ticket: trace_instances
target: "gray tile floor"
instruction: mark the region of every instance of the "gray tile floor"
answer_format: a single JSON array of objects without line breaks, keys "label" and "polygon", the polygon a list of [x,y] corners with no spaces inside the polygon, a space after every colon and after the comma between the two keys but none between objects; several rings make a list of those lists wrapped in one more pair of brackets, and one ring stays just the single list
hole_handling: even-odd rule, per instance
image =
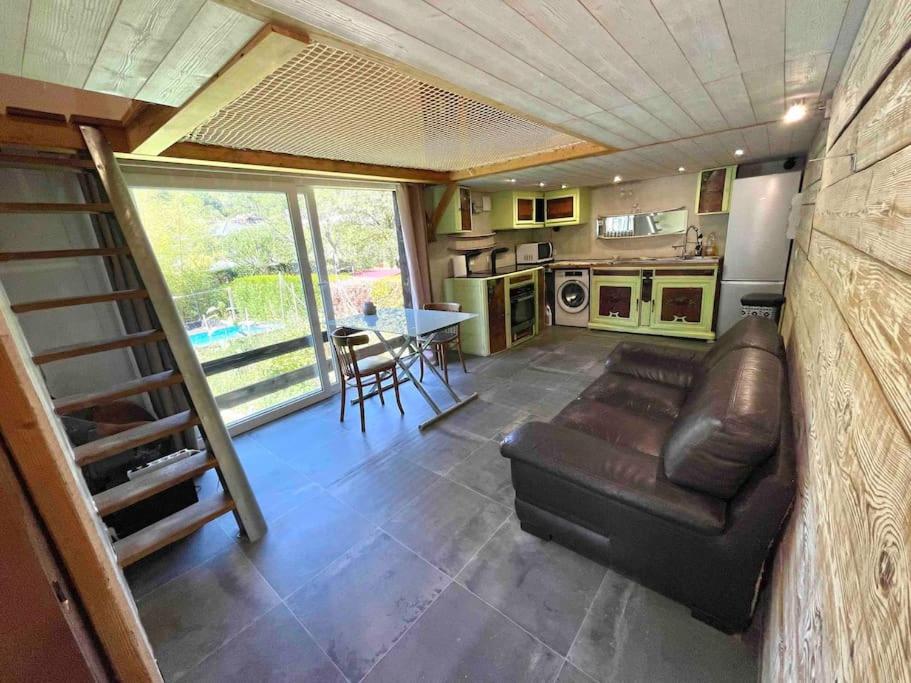
[{"label": "gray tile floor", "polygon": [[[498,455],[498,440],[521,422],[552,417],[597,375],[608,352],[624,336],[570,328],[552,328],[542,337],[493,359],[470,359],[468,376],[454,368],[451,378],[459,391],[478,391],[482,397],[421,435],[416,427],[431,411],[411,387],[403,388],[404,417],[391,405],[368,402],[366,435],[360,433],[356,415],[339,425],[335,398],[237,438],[237,446],[271,528],[255,545],[239,539],[230,516],[128,569],[128,576],[163,673],[170,681],[561,681],[739,681],[756,679],[755,649],[742,638],[726,636],[690,618],[688,610],[556,544],[546,543],[521,531],[513,511],[508,462]],[[212,475],[198,481],[203,491],[218,486]]]}]

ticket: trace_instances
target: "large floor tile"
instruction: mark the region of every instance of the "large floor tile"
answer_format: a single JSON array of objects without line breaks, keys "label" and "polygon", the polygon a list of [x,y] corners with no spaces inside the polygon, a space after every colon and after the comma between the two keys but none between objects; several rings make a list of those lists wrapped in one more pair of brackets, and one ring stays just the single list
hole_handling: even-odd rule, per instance
[{"label": "large floor tile", "polygon": [[567,653],[605,574],[605,568],[555,543],[545,542],[521,530],[518,522],[514,517],[484,547],[457,579],[471,590],[563,655]]},{"label": "large floor tile", "polygon": [[253,566],[236,547],[216,556],[194,569],[149,594],[138,602],[141,619],[154,649],[160,667],[166,679],[171,680],[178,678],[195,666],[209,654],[279,603],[279,598]]},{"label": "large floor tile", "polygon": [[488,440],[467,459],[455,467],[447,474],[448,478],[463,484],[480,493],[510,508],[514,505],[515,492],[512,485],[510,466],[510,461],[500,455],[500,444],[496,441]]},{"label": "large floor tile", "polygon": [[692,618],[686,608],[613,572],[608,572],[569,655],[573,664],[596,679],[604,681],[622,680],[726,682],[755,681],[757,676],[756,662],[749,648],[736,637],[726,635]]},{"label": "large floor tile", "polygon": [[565,661],[559,675],[554,683],[595,683],[593,679],[579,670],[568,661]]},{"label": "large floor tile", "polygon": [[561,658],[462,587],[453,583],[368,675],[365,681],[398,683],[422,681],[463,681],[501,683],[508,681],[536,682],[553,681],[561,665]]},{"label": "large floor tile", "polygon": [[[578,395],[578,391],[573,391],[563,388],[543,388],[539,386],[530,386],[517,381],[512,381],[501,385],[484,393],[483,397],[486,401],[515,407],[523,410],[538,419],[549,420],[559,412]],[[561,386],[567,382],[561,380]]]},{"label": "large floor tile", "polygon": [[387,520],[406,504],[417,497],[429,486],[439,479],[438,475],[406,459],[397,457],[389,452],[385,455],[353,473],[330,488],[330,492],[357,512],[378,524]]},{"label": "large floor tile", "polygon": [[383,656],[449,583],[450,579],[385,534],[380,533],[346,554],[291,597],[288,604],[304,625],[349,679],[357,681]]},{"label": "large floor tile", "polygon": [[385,529],[407,546],[450,575],[454,577],[476,553],[511,513],[511,509],[483,497],[461,485],[447,480],[443,480],[428,489],[415,501],[384,525]]},{"label": "large floor tile", "polygon": [[483,438],[494,438],[509,431],[528,416],[528,413],[520,409],[488,402],[481,399],[477,399],[453,413],[446,418],[449,427],[467,431]]},{"label": "large floor tile", "polygon": [[290,683],[298,681],[306,681],[314,683],[345,683],[345,678],[331,660],[320,649],[284,604],[278,606],[222,646],[188,674],[186,679],[195,683],[246,683],[253,681],[265,683]]},{"label": "large floor tile", "polygon": [[311,486],[302,493],[302,503],[271,524],[267,533],[256,543],[242,542],[241,547],[274,589],[283,597],[288,595],[301,586],[314,575],[353,546],[368,537],[376,528],[368,521],[315,485]]},{"label": "large floor tile", "polygon": [[[156,588],[199,565],[215,555],[233,546],[234,542],[220,523],[206,525],[198,531],[146,557],[125,569],[125,574],[135,599],[139,599]],[[236,528],[232,515],[226,515],[230,522]]]},{"label": "large floor tile", "polygon": [[596,364],[602,365],[608,354],[605,350],[599,348],[597,351],[590,351],[580,345],[576,345],[580,347],[577,351],[559,352],[554,352],[543,355],[536,359],[532,365],[534,368],[551,371],[583,374]]},{"label": "large floor tile", "polygon": [[417,430],[391,445],[387,452],[406,459],[439,474],[444,474],[471,454],[484,442],[483,438],[468,432],[457,430],[446,425],[445,421],[441,424],[434,425],[422,432]]}]

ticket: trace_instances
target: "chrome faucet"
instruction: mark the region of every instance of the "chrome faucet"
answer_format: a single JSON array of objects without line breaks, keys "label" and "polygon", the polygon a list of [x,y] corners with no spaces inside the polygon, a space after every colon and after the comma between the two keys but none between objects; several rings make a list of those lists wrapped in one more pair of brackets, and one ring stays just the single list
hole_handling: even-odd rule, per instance
[{"label": "chrome faucet", "polygon": [[[702,256],[703,246],[703,234],[700,228],[694,225],[690,225],[687,229],[685,236],[684,244],[679,246],[682,247],[682,258],[685,259],[692,257],[698,257]],[[692,255],[688,253],[688,248],[690,244],[689,237],[690,231],[696,231],[696,239]]]}]

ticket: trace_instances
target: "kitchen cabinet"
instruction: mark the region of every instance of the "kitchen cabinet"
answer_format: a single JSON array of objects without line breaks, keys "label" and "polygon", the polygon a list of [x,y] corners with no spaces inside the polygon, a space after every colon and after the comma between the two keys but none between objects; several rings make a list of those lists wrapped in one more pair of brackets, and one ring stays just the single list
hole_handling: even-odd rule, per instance
[{"label": "kitchen cabinet", "polygon": [[565,225],[573,225],[588,222],[588,204],[589,192],[588,188],[570,188],[570,189],[550,191],[544,193],[545,203],[545,211],[544,222],[547,227],[555,227]]},{"label": "kitchen cabinet", "polygon": [[737,166],[722,167],[702,170],[698,175],[697,180],[696,211],[697,215],[724,213],[729,212],[731,190]]},{"label": "kitchen cabinet", "polygon": [[714,276],[688,275],[683,271],[678,275],[660,275],[661,271],[656,271],[653,283],[651,320],[649,325],[655,329],[688,333],[692,332],[711,333],[716,280]]},{"label": "kitchen cabinet", "polygon": [[709,340],[715,339],[713,328],[715,314],[718,265],[714,264],[691,265],[684,262],[678,267],[592,269],[589,328],[657,335],[685,337]]},{"label": "kitchen cabinet", "polygon": [[544,227],[544,192],[507,191],[491,194],[491,207],[490,224],[493,230],[516,229],[530,229]]},{"label": "kitchen cabinet", "polygon": [[590,321],[598,325],[605,325],[615,329],[638,327],[640,323],[640,298],[641,278],[639,270],[621,270],[617,269],[603,270],[596,269],[592,271],[590,292]]},{"label": "kitchen cabinet", "polygon": [[565,225],[577,225],[588,221],[588,202],[590,191],[586,188],[572,188],[545,192],[505,191],[494,193],[491,197],[492,206],[490,223],[493,230],[530,229],[545,227],[559,227]]},{"label": "kitchen cabinet", "polygon": [[[444,299],[448,301],[461,303],[463,312],[476,313],[477,317],[461,323],[461,338],[463,351],[472,355],[487,356],[503,351],[540,333],[544,324],[543,309],[543,269],[539,267],[508,274],[485,277],[465,277],[449,278],[444,281]],[[510,296],[531,283],[534,288],[533,309],[535,313],[532,331],[513,341],[511,326],[513,308]],[[527,303],[523,303],[524,310],[528,311]]]},{"label": "kitchen cabinet", "polygon": [[[466,187],[459,187],[449,201],[436,227],[436,234],[441,235],[458,234],[472,230],[471,200],[470,189]],[[436,185],[425,190],[425,206],[433,213],[444,195],[446,186]]]}]

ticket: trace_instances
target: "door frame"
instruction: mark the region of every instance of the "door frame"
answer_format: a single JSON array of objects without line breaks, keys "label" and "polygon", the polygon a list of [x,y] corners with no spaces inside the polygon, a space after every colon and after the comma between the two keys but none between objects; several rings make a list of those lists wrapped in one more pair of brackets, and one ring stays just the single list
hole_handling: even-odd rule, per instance
[{"label": "door frame", "polygon": [[[385,190],[396,193],[397,183],[313,177],[254,170],[223,168],[201,168],[197,166],[124,160],[123,169],[130,189],[158,189],[280,193],[285,194],[306,305],[321,388],[313,393],[289,400],[231,423],[228,428],[230,435],[235,436],[332,397],[340,391],[338,373],[334,383],[330,379],[332,364],[338,368],[333,349],[331,358],[325,353],[315,291],[307,246],[306,232],[309,228],[318,285],[320,289],[327,330],[331,321],[335,319],[314,189],[320,187],[351,189]],[[306,225],[301,211],[302,207],[306,210]],[[298,196],[304,198],[303,207]]]}]

